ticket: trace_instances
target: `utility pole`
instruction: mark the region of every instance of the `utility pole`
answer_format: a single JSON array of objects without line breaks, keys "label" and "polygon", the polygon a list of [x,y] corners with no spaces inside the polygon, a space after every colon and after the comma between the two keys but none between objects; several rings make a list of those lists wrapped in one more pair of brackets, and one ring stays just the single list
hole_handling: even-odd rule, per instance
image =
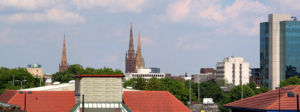
[{"label": "utility pole", "polygon": [[189,82],[189,103],[191,106],[191,79]]},{"label": "utility pole", "polygon": [[200,81],[199,79],[198,86],[198,101],[200,101]]},{"label": "utility pole", "polygon": [[14,85],[14,73],[13,75],[13,87]]}]

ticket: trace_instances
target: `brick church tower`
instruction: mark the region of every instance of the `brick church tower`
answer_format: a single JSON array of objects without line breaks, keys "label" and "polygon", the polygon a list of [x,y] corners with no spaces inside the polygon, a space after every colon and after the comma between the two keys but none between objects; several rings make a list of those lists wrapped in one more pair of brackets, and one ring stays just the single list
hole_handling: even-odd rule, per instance
[{"label": "brick church tower", "polygon": [[142,57],[141,48],[140,36],[140,32],[139,31],[138,42],[136,55],[135,59],[136,57],[136,70],[139,69],[143,69],[145,67],[144,58]]},{"label": "brick church tower", "polygon": [[135,54],[133,42],[133,36],[132,25],[131,23],[130,30],[130,35],[129,48],[127,54],[126,52],[125,61],[125,73],[135,73],[136,71],[136,62],[134,54]]},{"label": "brick church tower", "polygon": [[66,46],[65,37],[64,35],[64,39],[62,53],[61,63],[59,65],[59,72],[60,72],[64,71],[68,69],[67,57],[66,54]]}]

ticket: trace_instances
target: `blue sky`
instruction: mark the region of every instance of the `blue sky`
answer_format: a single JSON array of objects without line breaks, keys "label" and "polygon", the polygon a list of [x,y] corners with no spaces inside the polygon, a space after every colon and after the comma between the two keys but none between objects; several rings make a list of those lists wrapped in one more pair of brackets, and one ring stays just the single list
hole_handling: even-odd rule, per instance
[{"label": "blue sky", "polygon": [[67,45],[67,55],[69,64],[80,64],[86,67],[109,67],[124,70],[124,66],[125,54],[128,49],[129,33],[130,23],[133,23],[134,38],[136,48],[138,32],[141,32],[142,48],[142,53],[147,67],[160,67],[162,72],[172,73],[174,75],[186,73],[198,73],[201,67],[215,67],[216,63],[223,60],[224,57],[233,56],[239,56],[244,57],[251,67],[259,67],[259,23],[267,20],[268,13],[287,13],[299,17],[300,13],[299,0],[189,0],[81,0],[0,0],[0,66],[11,67],[24,67],[28,64],[38,63],[42,65],[46,73],[54,73],[58,71],[58,65],[60,61],[62,49],[63,36],[66,35]]}]

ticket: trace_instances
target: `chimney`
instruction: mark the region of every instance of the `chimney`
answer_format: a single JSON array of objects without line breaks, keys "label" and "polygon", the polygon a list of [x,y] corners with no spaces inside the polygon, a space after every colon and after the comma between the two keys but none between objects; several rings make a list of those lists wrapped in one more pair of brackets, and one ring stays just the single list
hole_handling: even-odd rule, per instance
[{"label": "chimney", "polygon": [[80,79],[81,81],[80,75],[74,75],[75,81],[75,98],[76,102],[75,100],[76,104],[80,102]]}]

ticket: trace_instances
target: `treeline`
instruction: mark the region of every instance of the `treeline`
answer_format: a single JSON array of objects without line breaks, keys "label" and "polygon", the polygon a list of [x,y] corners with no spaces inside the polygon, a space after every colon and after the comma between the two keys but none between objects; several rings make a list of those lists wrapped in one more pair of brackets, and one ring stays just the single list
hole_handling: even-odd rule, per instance
[{"label": "treeline", "polygon": [[[16,90],[21,89],[21,80],[22,82],[22,88],[29,88],[36,87],[40,86],[40,79],[38,78],[33,77],[25,68],[15,68],[11,69],[3,67],[0,67],[0,94],[6,89],[11,89]],[[41,84],[44,85],[44,83]]]},{"label": "treeline", "polygon": [[70,65],[67,70],[66,70],[62,72],[58,72],[52,75],[53,81],[57,81],[62,82],[62,83],[67,82],[71,80],[74,80],[74,74],[123,74],[123,72],[122,71],[117,69],[115,70],[114,70],[110,68],[105,68],[107,67],[97,69],[88,67],[86,68],[85,68],[82,66],[78,64],[73,64],[75,65]]},{"label": "treeline", "polygon": [[[257,94],[263,93],[268,91],[268,88],[264,87],[256,88],[256,84],[255,83],[251,83],[247,85],[239,86],[232,87],[228,93],[224,92],[221,88],[221,84],[215,81],[209,81],[200,83],[200,84],[188,81],[182,82],[184,81],[169,79],[157,79],[153,78],[148,81],[150,82],[146,82],[145,79],[141,78],[135,78],[137,79],[133,79],[129,80],[124,83],[124,87],[130,86],[134,88],[134,89],[143,90],[157,90],[168,91],[171,93],[183,103],[186,104],[189,100],[189,88],[191,85],[191,100],[194,102],[198,102],[198,103],[202,102],[203,98],[213,98],[214,102],[218,104],[220,111],[224,112],[230,110],[223,108],[223,103],[224,104],[235,101],[241,99],[241,94],[242,88],[240,87],[243,87],[243,98],[245,98],[256,95]],[[198,101],[198,85],[199,87],[200,98]]]},{"label": "treeline", "polygon": [[[164,91],[168,91],[171,93],[178,99],[183,103],[186,104],[189,100],[189,88],[185,86],[184,82],[183,82],[179,80],[174,80],[166,78],[162,79],[158,79],[154,78],[150,79],[147,83],[144,78],[134,78],[125,82],[123,86],[125,87],[125,88],[129,86],[139,90],[153,90]],[[192,101],[194,101],[196,100],[196,96],[194,92],[192,92],[191,97]]]}]

